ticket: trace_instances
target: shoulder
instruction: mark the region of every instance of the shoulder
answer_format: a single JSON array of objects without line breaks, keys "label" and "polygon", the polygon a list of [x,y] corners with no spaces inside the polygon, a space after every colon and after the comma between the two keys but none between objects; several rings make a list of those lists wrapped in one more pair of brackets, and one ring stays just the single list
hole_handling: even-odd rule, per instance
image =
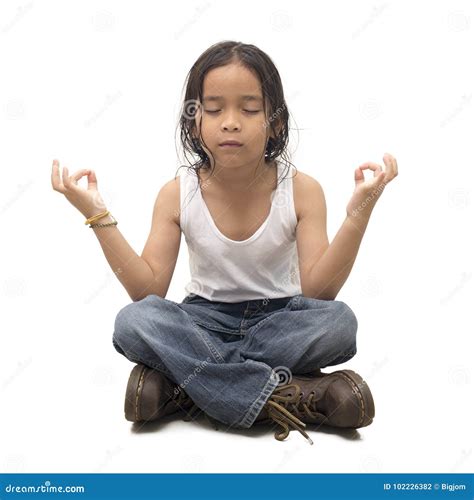
[{"label": "shoulder", "polygon": [[321,185],[315,178],[310,175],[305,173],[298,169],[293,178],[293,190],[295,209],[298,221],[310,211],[317,209],[322,209],[325,205],[324,191]]}]

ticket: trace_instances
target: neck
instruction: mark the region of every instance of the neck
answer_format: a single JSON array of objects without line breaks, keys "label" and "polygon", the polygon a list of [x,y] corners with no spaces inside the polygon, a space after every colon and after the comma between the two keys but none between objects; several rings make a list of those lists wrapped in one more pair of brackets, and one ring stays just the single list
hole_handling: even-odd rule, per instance
[{"label": "neck", "polygon": [[206,174],[205,179],[212,179],[212,182],[216,185],[230,191],[239,192],[243,192],[254,191],[264,186],[268,187],[273,184],[275,175],[274,170],[276,170],[276,160],[268,164],[262,162],[256,166],[255,163],[242,164],[237,166],[224,166],[216,163],[214,170],[210,175],[210,166],[205,169]]}]

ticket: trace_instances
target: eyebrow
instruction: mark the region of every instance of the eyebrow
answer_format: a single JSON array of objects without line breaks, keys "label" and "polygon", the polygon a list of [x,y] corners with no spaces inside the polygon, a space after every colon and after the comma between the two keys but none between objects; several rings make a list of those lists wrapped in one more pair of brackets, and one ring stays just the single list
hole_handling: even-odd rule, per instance
[{"label": "eyebrow", "polygon": [[[248,101],[262,101],[262,98],[256,95],[242,95],[240,96],[243,100]],[[203,98],[203,102],[206,101],[215,101],[222,100],[225,98],[222,96],[214,95],[210,95]]]}]

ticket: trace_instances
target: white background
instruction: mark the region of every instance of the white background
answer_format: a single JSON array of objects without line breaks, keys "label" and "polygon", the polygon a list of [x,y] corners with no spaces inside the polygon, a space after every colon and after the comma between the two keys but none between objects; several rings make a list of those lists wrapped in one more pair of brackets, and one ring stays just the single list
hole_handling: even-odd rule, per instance
[{"label": "white background", "polygon": [[[472,420],[473,174],[473,8],[469,1],[412,2],[358,1],[321,2],[243,1],[236,2],[60,1],[3,1],[0,5],[0,102],[1,230],[0,287],[1,313],[0,383],[1,387],[0,472],[468,472],[473,464]],[[337,298],[348,303],[359,319],[357,356],[333,369],[353,368],[367,380],[375,399],[376,413],[373,425],[354,431],[309,431],[316,445],[312,446],[295,430],[284,443],[275,440],[270,430],[215,432],[204,420],[192,423],[172,419],[135,431],[122,413],[125,389],[132,363],[116,352],[111,343],[115,316],[130,300],[106,261],[93,231],[84,225],[84,217],[49,182],[54,157],[72,173],[84,167],[96,170],[100,191],[127,241],[140,254],[150,229],[152,208],[159,188],[174,177],[178,165],[176,130],[185,76],[196,59],[210,45],[225,39],[255,44],[270,55],[280,72],[292,121],[290,152],[296,168],[320,180],[328,205],[328,233],[331,241],[342,223],[354,185],[354,168],[368,160],[382,164],[385,151],[397,157],[400,175],[387,186],[372,215],[351,275]],[[189,276],[185,238],[167,298],[181,302]]]}]

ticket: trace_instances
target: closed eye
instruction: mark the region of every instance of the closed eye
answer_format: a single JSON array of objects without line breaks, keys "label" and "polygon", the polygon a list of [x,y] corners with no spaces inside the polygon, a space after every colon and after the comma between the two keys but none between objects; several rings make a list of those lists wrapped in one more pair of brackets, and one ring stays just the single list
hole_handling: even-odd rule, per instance
[{"label": "closed eye", "polygon": [[[254,114],[257,113],[258,113],[262,110],[242,110],[245,112]],[[205,110],[206,113],[214,114],[219,112],[221,110]]]}]

